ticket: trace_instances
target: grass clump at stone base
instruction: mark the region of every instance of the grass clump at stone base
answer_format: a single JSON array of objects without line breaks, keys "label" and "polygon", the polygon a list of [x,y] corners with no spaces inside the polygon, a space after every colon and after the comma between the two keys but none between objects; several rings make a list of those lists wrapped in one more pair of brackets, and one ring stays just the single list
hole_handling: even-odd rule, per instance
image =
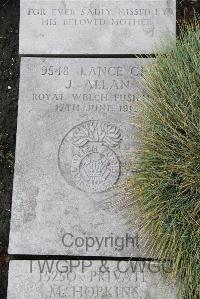
[{"label": "grass clump at stone base", "polygon": [[149,248],[160,259],[170,259],[173,263],[173,270],[171,276],[180,280],[180,292],[181,298],[192,299],[198,298],[200,285],[199,277],[200,273],[199,261],[200,239],[200,225],[199,221],[200,211],[200,97],[199,93],[200,83],[200,25],[195,21],[195,25],[185,25],[176,43],[169,40],[167,52],[163,54],[158,54],[155,63],[147,69],[144,81],[149,96],[140,99],[136,106],[136,111],[133,122],[138,128],[138,133],[140,142],[135,153],[133,152],[134,158],[131,166],[135,174],[128,177],[124,185],[129,204],[129,221],[134,216],[137,209],[139,214],[138,220],[141,224],[142,228],[149,236]]}]

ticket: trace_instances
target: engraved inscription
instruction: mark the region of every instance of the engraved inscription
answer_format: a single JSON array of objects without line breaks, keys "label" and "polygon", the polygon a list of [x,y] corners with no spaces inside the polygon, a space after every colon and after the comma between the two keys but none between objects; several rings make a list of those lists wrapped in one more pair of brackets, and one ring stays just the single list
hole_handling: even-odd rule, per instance
[{"label": "engraved inscription", "polygon": [[[67,181],[69,181],[69,174],[76,187],[84,191],[91,193],[103,192],[111,188],[118,180],[120,172],[120,162],[114,150],[121,143],[121,133],[119,128],[112,124],[105,122],[92,120],[80,124],[74,128],[64,137],[59,150],[59,166],[62,174]],[[70,169],[70,172],[66,171]],[[67,152],[69,156],[66,155]]]},{"label": "engraved inscription", "polygon": [[[20,53],[33,54],[134,54],[150,54],[156,51],[155,45],[160,46],[164,51],[163,39],[168,31],[172,32],[175,38],[176,0],[126,0],[120,1],[112,0],[108,1],[102,0],[83,0],[65,1],[53,0],[35,0],[33,1],[21,0],[21,8]],[[55,72],[60,75],[67,74],[67,70],[62,69],[54,70],[50,66],[49,70],[44,69],[44,74],[51,74]]]},{"label": "engraved inscription", "polygon": [[[93,2],[93,6],[99,5],[97,7],[91,8],[91,3],[89,0],[83,8],[80,4],[77,8],[76,3],[71,2],[69,7],[60,8],[57,3],[51,2],[49,6],[43,2],[32,4],[32,8],[27,3],[25,11],[25,15],[31,18],[36,18],[41,26],[48,26],[77,27],[88,27],[99,26],[103,27],[107,26],[118,27],[128,27],[139,26],[143,27],[144,33],[147,29],[154,36],[155,19],[159,17],[172,16],[175,14],[173,5],[172,7],[170,2],[168,6],[160,1],[155,2],[154,6],[150,3],[142,1],[127,2],[119,6],[112,3],[107,3],[107,7],[104,7],[105,4],[101,3]],[[41,4],[45,7],[40,8]]]},{"label": "engraved inscription", "polygon": [[161,263],[143,261],[117,260],[119,261],[99,260],[36,260],[32,261],[10,261],[9,278],[8,299],[16,299],[33,298],[42,299],[46,298],[51,299],[128,299],[175,299],[179,298],[178,293],[178,285],[173,281],[166,281],[165,274],[173,270],[169,262]]}]

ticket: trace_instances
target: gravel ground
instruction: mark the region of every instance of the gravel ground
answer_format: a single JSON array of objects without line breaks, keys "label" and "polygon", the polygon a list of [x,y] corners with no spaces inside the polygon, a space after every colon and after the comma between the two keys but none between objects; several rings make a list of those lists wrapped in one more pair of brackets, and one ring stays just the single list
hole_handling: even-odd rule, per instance
[{"label": "gravel ground", "polygon": [[0,3],[0,256],[1,254],[0,263],[0,299],[6,299],[7,277],[7,269],[8,264],[5,257],[7,251],[9,227],[10,213],[12,189],[15,144],[16,126],[17,111],[18,89],[19,68],[18,45],[18,39],[19,31],[18,33],[19,13],[19,1],[13,1],[1,0]]},{"label": "gravel ground", "polygon": [[[19,0],[0,0],[0,299],[6,299],[7,277],[8,263],[7,252],[9,229],[10,212],[12,191],[13,171],[14,161],[15,143],[17,116],[18,88],[19,72],[18,41],[18,37],[19,33],[18,29],[19,19]],[[178,20],[191,19],[194,12],[194,7],[200,9],[200,1],[195,0],[191,2],[183,0],[179,0],[179,7],[177,13]]]}]

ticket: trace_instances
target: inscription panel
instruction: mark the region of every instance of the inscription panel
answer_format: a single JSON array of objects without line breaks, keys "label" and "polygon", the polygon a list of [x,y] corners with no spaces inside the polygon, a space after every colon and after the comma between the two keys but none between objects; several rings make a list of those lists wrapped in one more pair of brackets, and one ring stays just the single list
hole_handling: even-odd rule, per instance
[{"label": "inscription panel", "polygon": [[26,298],[33,299],[50,299],[71,298],[75,299],[82,298],[86,299],[90,298],[103,299],[103,298],[126,299],[130,298],[135,299],[178,299],[178,289],[175,283],[165,281],[165,272],[170,271],[165,266],[157,263],[128,261],[114,261],[70,260],[35,260],[33,261],[10,261],[8,292],[8,299],[22,299]]},{"label": "inscription panel", "polygon": [[114,0],[110,1],[101,0],[91,1],[87,0],[63,1],[33,1],[21,0],[20,39],[20,53],[23,54],[146,54],[155,52],[155,44],[160,45],[166,34],[169,31],[175,34],[176,29],[176,0],[166,0],[154,1],[146,0],[134,1],[130,0],[118,1]]},{"label": "inscription panel", "polygon": [[151,63],[152,59],[114,59],[106,58],[102,59],[22,58],[19,103],[15,171],[13,193],[12,215],[9,252],[17,254],[55,254],[111,256],[146,256],[136,225],[132,231],[126,226],[122,215],[113,209],[117,201],[121,199],[120,191],[118,187],[127,173],[125,162],[127,158],[126,153],[137,145],[136,130],[129,118],[133,116],[135,103],[140,96],[145,93],[140,84],[146,64]]}]

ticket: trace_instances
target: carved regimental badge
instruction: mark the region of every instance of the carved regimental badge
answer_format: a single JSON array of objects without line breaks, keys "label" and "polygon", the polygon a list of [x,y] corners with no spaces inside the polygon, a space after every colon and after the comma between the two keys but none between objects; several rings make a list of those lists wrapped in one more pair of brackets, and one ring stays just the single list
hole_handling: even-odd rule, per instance
[{"label": "carved regimental badge", "polygon": [[121,133],[119,128],[112,124],[100,121],[88,121],[83,123],[82,123],[75,127],[64,137],[59,150],[59,166],[61,173],[67,182],[72,184],[84,191],[92,193],[105,191],[112,187],[118,180],[120,172],[120,163],[114,149],[119,146],[121,139]]}]

